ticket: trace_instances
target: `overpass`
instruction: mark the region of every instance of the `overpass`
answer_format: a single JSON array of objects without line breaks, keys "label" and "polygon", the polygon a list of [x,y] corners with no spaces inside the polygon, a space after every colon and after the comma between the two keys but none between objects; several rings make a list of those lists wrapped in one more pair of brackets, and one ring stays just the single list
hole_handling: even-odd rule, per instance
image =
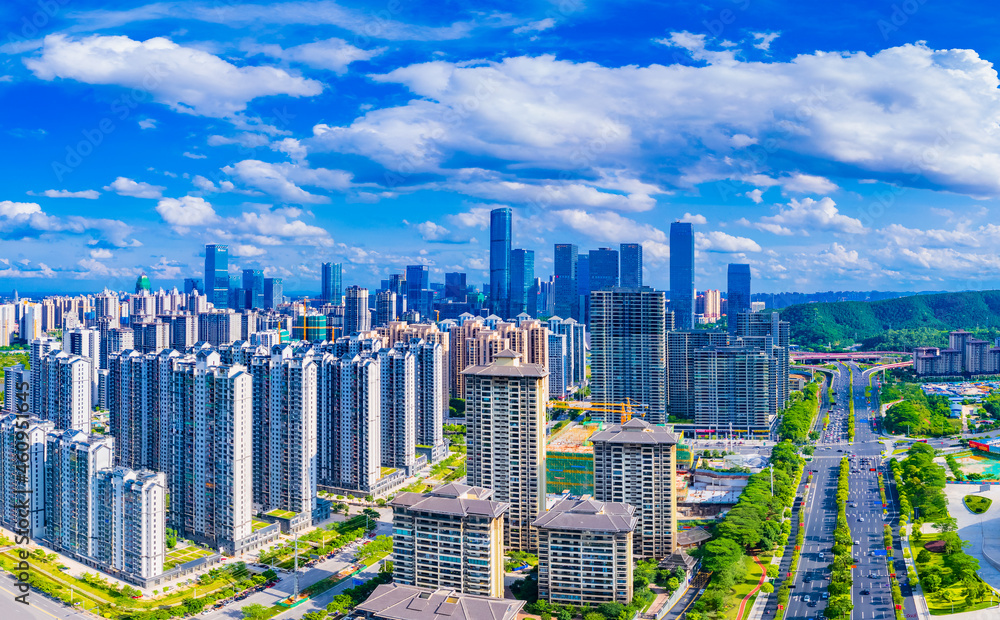
[{"label": "overpass", "polygon": [[885,351],[866,351],[835,353],[821,352],[795,351],[790,353],[791,359],[796,362],[812,361],[817,362],[855,361],[870,360],[876,361],[888,356],[912,356],[911,352]]}]

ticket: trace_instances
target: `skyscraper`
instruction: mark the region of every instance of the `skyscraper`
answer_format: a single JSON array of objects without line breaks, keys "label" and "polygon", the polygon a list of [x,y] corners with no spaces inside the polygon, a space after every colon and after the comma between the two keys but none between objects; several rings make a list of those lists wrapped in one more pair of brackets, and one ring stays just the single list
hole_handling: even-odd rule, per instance
[{"label": "skyscraper", "polygon": [[695,423],[700,428],[714,428],[727,431],[730,425],[738,432],[766,431],[769,427],[769,413],[774,383],[770,373],[775,363],[765,350],[741,341],[734,345],[726,346],[709,346],[697,349],[694,353],[694,375]]},{"label": "skyscraper", "polygon": [[737,318],[740,313],[751,312],[751,273],[749,264],[728,264],[727,301],[727,320],[728,330],[731,335],[736,334]]},{"label": "skyscraper", "polygon": [[324,302],[340,305],[343,292],[342,281],[342,263],[324,262],[321,268],[321,297]]},{"label": "skyscraper", "polygon": [[445,297],[451,299],[458,301],[465,301],[467,294],[467,280],[466,273],[460,272],[450,272],[445,274]]},{"label": "skyscraper", "polygon": [[694,259],[694,236],[692,224],[687,222],[672,222],[670,229],[670,303],[675,319],[675,323],[678,329],[692,329],[694,325],[695,302]]},{"label": "skyscraper", "polygon": [[[664,293],[645,287],[641,289],[615,288],[592,292],[591,341],[591,383],[594,402],[621,403],[627,399],[645,406],[646,417],[651,423],[666,423],[667,396],[666,389],[666,342],[667,318]],[[610,424],[617,420],[605,419]]]},{"label": "skyscraper", "polygon": [[429,273],[427,265],[408,265],[406,268],[405,278],[406,292],[406,305],[408,309],[413,309],[420,313],[421,317],[428,316],[431,310],[430,306]]},{"label": "skyscraper", "polygon": [[522,313],[534,314],[528,312],[530,304],[529,294],[532,289],[534,281],[534,250],[514,249],[511,254],[510,285],[510,295],[509,318],[513,318]]},{"label": "skyscraper", "polygon": [[589,252],[589,292],[617,286],[619,279],[619,252],[609,248],[600,248]]},{"label": "skyscraper", "polygon": [[224,309],[228,307],[229,293],[229,262],[228,245],[208,244],[205,248],[205,275],[204,279],[208,301],[214,304],[216,309]]},{"label": "skyscraper", "polygon": [[624,288],[637,288],[642,287],[642,267],[643,263],[642,254],[642,245],[637,243],[622,243],[620,246],[620,285]]},{"label": "skyscraper", "polygon": [[581,317],[577,277],[578,273],[578,250],[576,244],[555,244],[554,251],[555,301],[554,314],[563,318],[572,318],[579,321]]},{"label": "skyscraper", "polygon": [[695,416],[695,378],[694,367],[695,353],[697,349],[713,345],[724,346],[728,343],[728,335],[725,331],[695,330],[675,330],[667,333],[667,348],[668,370],[667,386],[669,407],[669,413],[680,418],[693,420]]},{"label": "skyscraper", "polygon": [[510,318],[511,278],[512,215],[512,211],[508,206],[491,210],[490,216],[490,301],[491,311],[502,318]]},{"label": "skyscraper", "polygon": [[545,412],[547,404],[547,373],[539,364],[521,364],[521,355],[508,349],[499,353],[492,364],[472,366],[462,371],[465,378],[466,417],[468,430],[468,485],[494,489],[494,501],[511,503],[504,531],[505,547],[512,550],[533,551],[537,548],[537,534],[531,523],[545,510]]},{"label": "skyscraper", "polygon": [[264,294],[263,299],[265,308],[272,309],[283,303],[283,297],[282,278],[264,278]]},{"label": "skyscraper", "polygon": [[260,309],[264,308],[264,282],[263,271],[260,269],[243,269],[242,274],[242,287],[246,297],[244,307],[250,309]]},{"label": "skyscraper", "polygon": [[368,289],[354,285],[347,289],[345,298],[344,319],[344,333],[347,335],[357,332],[371,330],[371,315],[369,310]]}]

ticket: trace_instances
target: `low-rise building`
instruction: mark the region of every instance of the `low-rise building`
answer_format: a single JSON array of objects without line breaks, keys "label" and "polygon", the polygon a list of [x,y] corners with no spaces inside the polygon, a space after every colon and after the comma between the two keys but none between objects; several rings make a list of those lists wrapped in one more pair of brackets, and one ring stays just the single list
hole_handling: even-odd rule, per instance
[{"label": "low-rise building", "polygon": [[378,586],[365,602],[356,607],[355,612],[360,618],[371,620],[514,620],[524,605],[524,601],[464,594],[451,589],[427,589],[395,583]]}]

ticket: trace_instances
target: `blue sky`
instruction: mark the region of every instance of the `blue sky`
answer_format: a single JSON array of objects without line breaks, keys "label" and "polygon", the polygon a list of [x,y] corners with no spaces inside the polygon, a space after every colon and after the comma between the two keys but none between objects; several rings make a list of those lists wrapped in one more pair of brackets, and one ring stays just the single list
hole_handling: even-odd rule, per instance
[{"label": "blue sky", "polygon": [[467,271],[472,282],[488,281],[488,210],[504,204],[514,208],[514,245],[536,250],[536,276],[551,274],[553,243],[575,242],[584,250],[631,241],[644,243],[648,284],[669,287],[667,234],[671,220],[696,223],[698,288],[724,288],[727,262],[750,262],[756,291],[880,290],[950,290],[998,288],[1000,165],[997,16],[980,2],[881,1],[818,3],[754,0],[710,2],[482,2],[247,2],[224,0],[146,3],[49,0],[0,5],[6,35],[0,41],[0,168],[0,290],[86,290],[131,286],[140,271],[165,288],[202,273],[204,243],[230,243],[233,270],[251,266],[285,279],[287,291],[317,291],[321,261],[343,261],[345,283],[371,285],[408,264],[426,263],[438,282],[446,271]]}]

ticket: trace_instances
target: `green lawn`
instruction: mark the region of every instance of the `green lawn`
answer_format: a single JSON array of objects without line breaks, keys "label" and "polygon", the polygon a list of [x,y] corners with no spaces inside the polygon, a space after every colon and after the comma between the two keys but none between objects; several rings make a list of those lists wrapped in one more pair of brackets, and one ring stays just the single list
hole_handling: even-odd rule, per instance
[{"label": "green lawn", "polygon": [[[745,559],[748,565],[747,575],[744,581],[735,585],[733,589],[731,598],[732,606],[725,611],[725,620],[735,620],[737,614],[739,610],[740,603],[747,594],[757,586],[762,574],[760,567],[754,562],[752,557],[748,556]],[[744,618],[748,615],[756,595],[748,601],[744,611]],[[769,557],[758,556],[762,564],[766,566],[769,561]]]},{"label": "green lawn", "polygon": [[[984,601],[967,601],[967,593],[965,587],[959,583],[933,593],[923,592],[931,615],[947,615],[984,609],[993,606],[988,593]],[[918,573],[920,577],[930,574],[941,572],[945,567],[942,554],[930,552],[931,559],[925,563],[917,563]],[[912,557],[917,557],[925,545],[937,539],[926,535],[919,544],[910,539]],[[948,595],[954,596],[954,602],[948,599]]]},{"label": "green lawn", "polygon": [[974,495],[968,495],[963,498],[964,503],[969,510],[976,514],[981,514],[987,511],[992,503],[992,499]]},{"label": "green lawn", "polygon": [[275,509],[265,513],[268,517],[269,516],[286,519],[290,519],[296,515],[294,512],[286,510],[279,509]]},{"label": "green lawn", "polygon": [[175,549],[167,554],[164,564],[165,571],[182,564],[207,556],[212,555],[214,551],[193,545]]},{"label": "green lawn", "polygon": [[396,472],[397,470],[396,468],[386,467],[382,467],[381,470],[381,477],[383,478],[388,476]]},{"label": "green lawn", "polygon": [[255,532],[267,526],[271,525],[271,523],[266,522],[255,519],[252,519],[252,531]]}]

